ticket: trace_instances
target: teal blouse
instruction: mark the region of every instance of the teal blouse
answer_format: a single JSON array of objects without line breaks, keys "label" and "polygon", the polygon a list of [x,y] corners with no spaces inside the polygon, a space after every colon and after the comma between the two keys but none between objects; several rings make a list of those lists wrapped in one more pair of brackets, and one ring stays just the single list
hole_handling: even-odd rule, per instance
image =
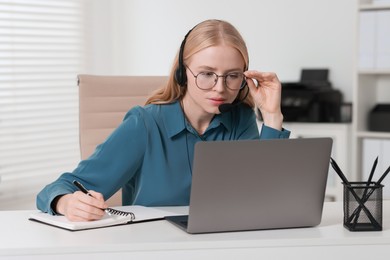
[{"label": "teal blouse", "polygon": [[88,189],[102,193],[106,200],[122,187],[122,200],[124,205],[165,206],[188,205],[191,185],[191,168],[195,143],[201,141],[253,139],[288,138],[290,133],[286,130],[279,131],[263,125],[260,136],[253,110],[245,105],[236,106],[231,111],[216,115],[203,135],[199,135],[186,120],[179,102],[175,102],[167,105],[149,105],[142,107],[134,107],[127,113],[123,121],[119,126],[95,151],[89,158],[80,162],[76,169],[72,172],[63,173],[58,179],[44,188],[37,196],[37,208],[45,212],[56,214],[51,207],[51,203],[57,196],[74,192],[78,189],[72,184],[72,180],[78,180]]}]

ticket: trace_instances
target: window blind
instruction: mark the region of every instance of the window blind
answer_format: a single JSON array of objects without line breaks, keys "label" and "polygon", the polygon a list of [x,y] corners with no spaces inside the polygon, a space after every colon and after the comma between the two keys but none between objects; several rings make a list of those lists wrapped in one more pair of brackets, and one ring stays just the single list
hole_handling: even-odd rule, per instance
[{"label": "window blind", "polygon": [[11,204],[22,203],[24,208],[34,207],[35,195],[44,185],[56,178],[62,172],[74,168],[79,159],[78,128],[78,100],[77,75],[83,68],[84,53],[83,48],[83,10],[82,1],[76,0],[0,0],[0,185],[0,209],[12,208]]}]

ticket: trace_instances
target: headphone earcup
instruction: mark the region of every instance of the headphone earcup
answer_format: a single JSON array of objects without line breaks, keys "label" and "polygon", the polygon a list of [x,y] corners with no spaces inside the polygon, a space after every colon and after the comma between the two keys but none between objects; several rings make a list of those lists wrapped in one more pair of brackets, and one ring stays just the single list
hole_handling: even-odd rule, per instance
[{"label": "headphone earcup", "polygon": [[175,72],[175,79],[177,82],[181,87],[185,87],[187,82],[186,70],[185,69],[183,65],[179,65]]}]

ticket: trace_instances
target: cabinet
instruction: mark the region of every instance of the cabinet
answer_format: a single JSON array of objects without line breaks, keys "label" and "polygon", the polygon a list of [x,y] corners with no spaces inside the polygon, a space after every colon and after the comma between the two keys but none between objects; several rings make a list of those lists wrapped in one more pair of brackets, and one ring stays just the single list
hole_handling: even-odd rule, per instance
[{"label": "cabinet", "polygon": [[[389,167],[390,163],[390,139],[368,138],[364,138],[362,141],[362,174],[363,179],[367,180],[371,171],[372,166],[374,161],[377,156],[379,156],[378,163],[376,167],[375,177],[377,177],[373,179],[377,180],[385,171]],[[390,178],[385,178],[382,183],[385,187],[383,190],[383,199],[390,199]]]},{"label": "cabinet", "polygon": [[[359,0],[357,15],[357,32],[358,36],[356,65],[355,69],[356,73],[353,94],[353,139],[352,150],[353,160],[351,180],[358,180],[365,179],[367,167],[374,162],[368,162],[367,154],[383,154],[380,149],[367,151],[367,141],[378,140],[385,141],[390,140],[390,132],[379,132],[369,131],[368,122],[370,112],[376,104],[383,103],[390,103],[390,1],[378,0],[367,1]],[[389,166],[390,159],[382,156],[378,159]],[[375,176],[379,176],[382,172],[377,171]]]}]

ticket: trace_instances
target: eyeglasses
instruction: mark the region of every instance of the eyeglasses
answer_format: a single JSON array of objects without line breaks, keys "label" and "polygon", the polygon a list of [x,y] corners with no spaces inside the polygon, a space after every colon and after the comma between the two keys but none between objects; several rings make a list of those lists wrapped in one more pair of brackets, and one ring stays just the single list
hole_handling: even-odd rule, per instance
[{"label": "eyeglasses", "polygon": [[197,75],[194,74],[190,68],[186,66],[193,76],[194,76],[196,85],[199,89],[206,90],[212,89],[217,83],[219,78],[222,77],[224,81],[224,86],[231,90],[239,90],[245,87],[246,83],[244,74],[241,72],[234,72],[223,75],[217,75],[216,73],[208,71],[198,73]]}]

